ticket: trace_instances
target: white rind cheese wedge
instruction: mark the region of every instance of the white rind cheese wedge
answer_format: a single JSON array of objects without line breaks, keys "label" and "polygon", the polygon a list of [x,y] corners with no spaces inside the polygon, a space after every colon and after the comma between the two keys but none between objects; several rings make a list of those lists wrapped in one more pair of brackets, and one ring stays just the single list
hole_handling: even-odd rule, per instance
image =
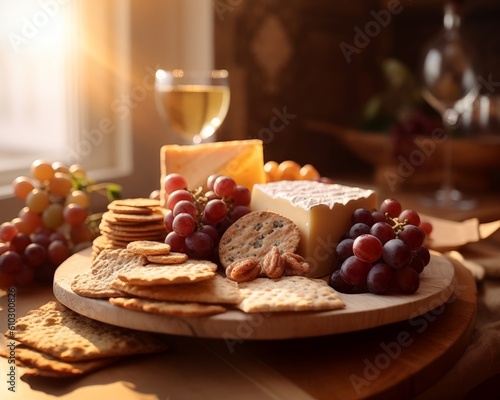
[{"label": "white rind cheese wedge", "polygon": [[206,187],[207,178],[212,174],[218,174],[232,177],[238,185],[242,185],[251,190],[254,184],[267,182],[264,169],[263,145],[261,140],[239,140],[191,145],[164,145],[161,149],[161,200],[164,205],[166,195],[163,188],[164,177],[170,173],[179,173],[185,178],[190,189],[195,189],[199,187]]},{"label": "white rind cheese wedge", "polygon": [[356,209],[362,207],[372,210],[377,207],[376,193],[372,190],[334,184],[327,184],[314,181],[281,181],[264,184],[258,184],[253,186],[250,210],[267,210],[279,213],[289,218],[295,222],[300,230],[301,236],[298,253],[303,256],[311,266],[311,277],[320,277],[332,272],[335,261],[335,248],[342,236],[347,232],[351,225],[352,212]]}]

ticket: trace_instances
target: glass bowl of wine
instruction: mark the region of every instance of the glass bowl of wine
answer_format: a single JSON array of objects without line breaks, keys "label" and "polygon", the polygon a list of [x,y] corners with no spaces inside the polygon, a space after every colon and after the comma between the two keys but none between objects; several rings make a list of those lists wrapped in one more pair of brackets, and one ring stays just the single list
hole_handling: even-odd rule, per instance
[{"label": "glass bowl of wine", "polygon": [[228,111],[230,99],[229,74],[227,70],[205,70],[195,71],[179,69],[169,70],[158,69],[155,76],[155,97],[157,109],[160,116],[183,142],[198,144],[210,138],[214,138],[215,133],[224,120]]}]

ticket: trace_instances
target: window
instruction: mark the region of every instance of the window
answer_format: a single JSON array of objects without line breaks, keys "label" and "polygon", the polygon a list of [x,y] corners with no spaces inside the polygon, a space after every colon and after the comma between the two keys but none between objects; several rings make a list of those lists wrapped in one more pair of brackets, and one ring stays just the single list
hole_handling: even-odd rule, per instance
[{"label": "window", "polygon": [[125,109],[117,107],[121,94],[127,92],[130,62],[129,19],[129,2],[125,0],[26,0],[20,1],[0,0],[0,32],[3,39],[0,43],[0,197],[12,194],[10,184],[16,176],[28,174],[27,168],[35,158],[83,164],[92,174],[95,179],[111,178],[127,174],[132,167],[131,162],[130,113]]}]

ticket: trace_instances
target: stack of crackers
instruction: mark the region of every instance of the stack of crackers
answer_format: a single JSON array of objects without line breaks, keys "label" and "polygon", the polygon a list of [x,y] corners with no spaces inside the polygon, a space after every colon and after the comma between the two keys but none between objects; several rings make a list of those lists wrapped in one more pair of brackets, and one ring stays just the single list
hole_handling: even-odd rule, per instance
[{"label": "stack of crackers", "polygon": [[167,233],[163,222],[164,218],[164,210],[160,205],[159,200],[146,198],[133,198],[131,199],[116,200],[108,204],[108,210],[103,214],[101,222],[99,226],[100,234],[93,242],[93,250],[92,257],[97,256],[102,249],[114,249],[125,248],[131,241],[143,240],[158,241],[163,242]]},{"label": "stack of crackers", "polygon": [[[144,312],[191,317],[212,315],[225,312],[230,309],[238,309],[248,313],[261,312],[328,310],[343,308],[344,304],[334,290],[323,280],[315,279],[299,276],[284,276],[278,279],[260,278],[247,282],[238,283],[218,273],[216,264],[205,260],[166,261],[169,255],[177,258],[178,254],[169,252],[167,244],[147,241],[130,242],[126,249],[104,250],[94,260],[90,270],[75,277],[71,286],[73,291],[81,296],[106,299],[113,305]],[[161,256],[164,261],[160,263]]]},{"label": "stack of crackers", "polygon": [[[15,356],[16,364],[24,368],[24,374],[53,377],[71,377],[85,374],[108,365],[126,356],[140,354],[155,353],[167,350],[167,346],[160,336],[113,326],[84,317],[74,312],[57,302],[51,301],[35,310],[29,311],[27,315],[16,320],[15,338],[10,337],[10,330],[5,335],[11,343],[15,343]],[[10,346],[1,346],[0,355],[6,357],[12,356]]]}]

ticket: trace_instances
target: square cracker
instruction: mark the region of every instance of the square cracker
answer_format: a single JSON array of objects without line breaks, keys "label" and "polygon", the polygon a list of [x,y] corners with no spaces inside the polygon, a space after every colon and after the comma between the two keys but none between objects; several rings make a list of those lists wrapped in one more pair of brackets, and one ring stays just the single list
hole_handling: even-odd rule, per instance
[{"label": "square cracker", "polygon": [[170,254],[162,255],[153,255],[147,256],[148,261],[155,264],[166,264],[164,265],[179,264],[185,262],[189,259],[188,258],[187,254],[178,252],[172,252],[172,251],[168,253]]},{"label": "square cracker", "polygon": [[136,285],[142,285],[146,286],[157,285],[164,285],[196,282],[215,278],[217,267],[215,263],[205,260],[198,260],[190,259],[183,263],[173,265],[153,264],[151,263],[145,266],[140,266],[131,270],[123,271],[118,274],[118,278],[123,281]]},{"label": "square cracker", "polygon": [[[108,357],[100,359],[84,361],[76,361],[72,362],[60,360],[48,354],[39,351],[33,348],[21,344],[17,344],[15,350],[15,357],[17,365],[27,369],[26,374],[31,375],[57,377],[71,377],[83,375],[104,367],[122,358],[120,357]],[[7,346],[3,346],[0,350],[0,356],[9,357]]]},{"label": "square cracker", "polygon": [[133,269],[133,268],[147,264],[147,257],[134,254],[128,250],[124,249],[103,249],[94,260],[90,270],[81,274],[76,275],[71,283],[71,287],[74,292],[81,296],[93,298],[107,298],[115,296],[123,296],[124,293],[112,288],[111,284],[116,278],[120,272]]},{"label": "square cracker", "polygon": [[127,309],[158,314],[180,316],[193,317],[213,315],[222,313],[226,311],[226,308],[218,305],[193,303],[187,303],[169,302],[165,301],[136,298],[110,298],[109,301],[113,305]]},{"label": "square cracker", "polygon": [[79,361],[157,352],[166,350],[167,346],[158,336],[148,333],[117,327],[93,320],[76,313],[55,301],[51,301],[37,309],[29,311],[26,316],[18,318],[16,322],[16,340],[39,351],[49,354],[58,359],[66,361]]},{"label": "square cracker", "polygon": [[116,289],[141,298],[169,301],[186,302],[213,303],[236,304],[240,302],[241,296],[237,283],[217,274],[213,279],[200,281],[193,283],[170,285],[165,285],[143,286],[135,285],[118,280],[114,281],[111,285]]},{"label": "square cracker", "polygon": [[319,279],[315,279],[299,276],[288,276],[277,279],[259,278],[252,281],[239,284],[240,290],[244,298],[236,307],[248,313],[259,312],[305,311],[331,310],[344,308],[345,304],[340,298],[337,292],[330,287],[324,280]]}]

